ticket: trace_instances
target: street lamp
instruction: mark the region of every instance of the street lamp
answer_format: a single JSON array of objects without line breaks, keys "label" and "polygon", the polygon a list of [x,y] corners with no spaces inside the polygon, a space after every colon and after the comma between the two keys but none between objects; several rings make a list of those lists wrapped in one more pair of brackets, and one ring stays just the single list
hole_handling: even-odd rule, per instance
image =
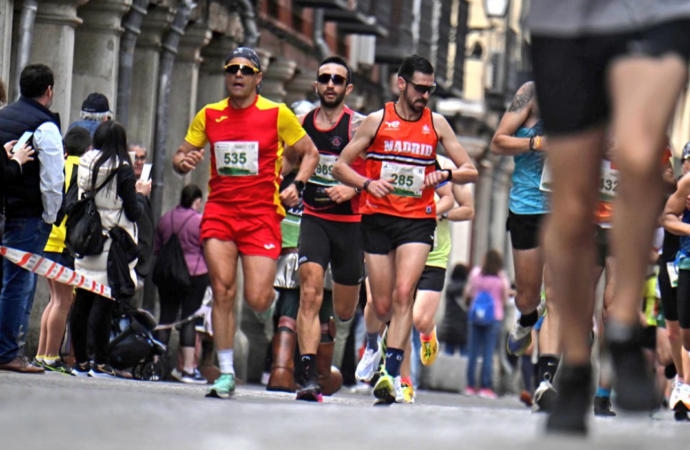
[{"label": "street lamp", "polygon": [[486,15],[491,18],[502,18],[506,16],[510,0],[484,0],[484,4]]}]

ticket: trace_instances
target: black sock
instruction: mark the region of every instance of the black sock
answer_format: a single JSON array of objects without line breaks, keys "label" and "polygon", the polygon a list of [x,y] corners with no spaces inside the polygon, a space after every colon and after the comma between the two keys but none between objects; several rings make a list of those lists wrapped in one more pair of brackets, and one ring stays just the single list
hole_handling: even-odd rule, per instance
[{"label": "black sock", "polygon": [[378,343],[379,333],[377,332],[371,333],[367,333],[366,340],[367,338],[366,347],[367,349],[371,349],[375,351],[378,349]]},{"label": "black sock", "polygon": [[385,367],[386,371],[391,377],[395,377],[400,375],[400,369],[404,356],[404,350],[392,348],[388,347],[386,351],[385,360]]},{"label": "black sock", "polygon": [[276,332],[285,332],[294,333],[294,330],[288,327],[284,326],[281,326],[276,329]]},{"label": "black sock", "polygon": [[539,318],[539,316],[536,310],[531,313],[527,314],[522,314],[518,321],[521,326],[525,327],[529,327],[533,326],[538,322]]},{"label": "black sock", "polygon": [[316,381],[318,380],[316,368],[316,354],[310,354],[301,356],[301,361],[304,373],[308,382],[311,381]]},{"label": "black sock", "polygon": [[553,383],[555,376],[559,363],[559,358],[554,355],[540,355],[538,359],[539,382],[544,381],[548,381]]}]

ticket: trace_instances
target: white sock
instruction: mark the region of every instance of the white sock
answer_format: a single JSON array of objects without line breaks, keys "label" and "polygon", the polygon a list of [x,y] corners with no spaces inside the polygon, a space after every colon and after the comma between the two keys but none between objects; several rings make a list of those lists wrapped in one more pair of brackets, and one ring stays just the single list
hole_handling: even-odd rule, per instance
[{"label": "white sock", "polygon": [[51,358],[47,357],[44,357],[43,362],[47,364],[52,366],[53,365],[59,360],[59,357]]},{"label": "white sock", "polygon": [[234,365],[234,349],[228,349],[226,350],[217,350],[218,360],[219,360],[220,370],[222,374],[235,374]]}]

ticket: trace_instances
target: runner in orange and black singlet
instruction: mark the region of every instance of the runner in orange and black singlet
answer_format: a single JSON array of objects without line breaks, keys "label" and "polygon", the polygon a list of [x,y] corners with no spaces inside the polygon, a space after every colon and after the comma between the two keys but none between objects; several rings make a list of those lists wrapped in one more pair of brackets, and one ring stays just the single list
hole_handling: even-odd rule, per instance
[{"label": "runner in orange and black singlet", "polygon": [[[373,392],[379,402],[390,403],[404,401],[399,373],[405,346],[409,338],[412,324],[411,310],[414,291],[432,246],[436,220],[436,209],[434,199],[434,186],[449,180],[460,184],[476,182],[477,172],[463,148],[459,144],[453,130],[444,118],[426,108],[429,97],[435,88],[433,65],[423,57],[414,55],[405,59],[399,69],[397,82],[400,93],[398,101],[367,117],[335,165],[333,177],[347,185],[363,190],[360,204],[362,241],[376,314],[384,322],[390,321],[386,339],[385,363]],[[436,149],[439,142],[459,169],[453,170],[435,170]],[[360,155],[366,156],[366,172],[364,177],[351,167]]]}]

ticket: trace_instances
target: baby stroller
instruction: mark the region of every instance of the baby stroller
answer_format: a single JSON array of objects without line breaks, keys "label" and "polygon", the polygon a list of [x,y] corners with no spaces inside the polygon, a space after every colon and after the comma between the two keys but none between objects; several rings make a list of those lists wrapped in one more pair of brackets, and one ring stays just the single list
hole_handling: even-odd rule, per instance
[{"label": "baby stroller", "polygon": [[166,346],[153,338],[153,331],[157,325],[155,318],[147,311],[135,308],[125,302],[119,302],[114,311],[109,349],[110,363],[113,368],[120,370],[131,369],[133,377],[140,380],[155,381],[162,380],[165,369],[161,359],[154,357],[166,355]]}]

